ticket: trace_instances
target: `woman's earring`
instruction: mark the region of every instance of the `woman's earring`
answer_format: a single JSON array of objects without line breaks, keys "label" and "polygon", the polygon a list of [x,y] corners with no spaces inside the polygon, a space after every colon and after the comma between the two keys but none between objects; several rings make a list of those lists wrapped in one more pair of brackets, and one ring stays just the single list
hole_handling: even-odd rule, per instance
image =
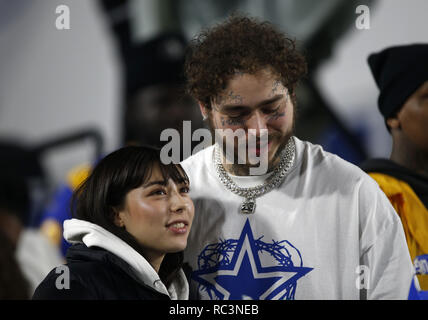
[{"label": "woman's earring", "polygon": [[208,118],[204,113],[203,115],[203,119],[202,117],[203,121],[204,121],[208,119]]}]

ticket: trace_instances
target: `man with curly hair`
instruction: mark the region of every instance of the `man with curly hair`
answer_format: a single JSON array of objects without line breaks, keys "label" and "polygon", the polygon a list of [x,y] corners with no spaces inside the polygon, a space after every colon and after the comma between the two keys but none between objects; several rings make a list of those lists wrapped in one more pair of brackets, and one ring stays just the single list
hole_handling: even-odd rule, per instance
[{"label": "man with curly hair", "polygon": [[[192,184],[191,196],[195,203],[196,215],[184,258],[192,269],[191,279],[192,299],[406,299],[412,276],[412,266],[407,248],[402,225],[392,206],[373,180],[355,166],[325,151],[319,146],[300,140],[293,135],[296,106],[295,92],[298,81],[306,72],[305,58],[297,51],[295,43],[271,24],[243,16],[232,16],[222,23],[201,33],[191,44],[185,65],[188,92],[198,100],[202,115],[217,138],[215,144],[185,160],[182,164],[189,176]],[[258,164],[254,160],[266,161],[266,172],[256,175],[251,172]],[[229,146],[234,152],[232,157],[226,152]],[[231,138],[223,132],[238,133]]]}]

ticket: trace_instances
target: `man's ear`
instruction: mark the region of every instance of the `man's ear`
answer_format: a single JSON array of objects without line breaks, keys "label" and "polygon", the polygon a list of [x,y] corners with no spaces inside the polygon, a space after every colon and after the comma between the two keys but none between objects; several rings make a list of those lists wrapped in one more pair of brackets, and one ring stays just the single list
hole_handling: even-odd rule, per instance
[{"label": "man's ear", "polygon": [[208,118],[208,114],[209,110],[206,108],[202,102],[198,102],[199,107],[204,121],[205,120]]},{"label": "man's ear", "polygon": [[387,124],[390,128],[391,130],[394,129],[401,129],[401,124],[399,118],[398,120],[398,116],[393,117],[395,118],[389,118],[386,120]]}]

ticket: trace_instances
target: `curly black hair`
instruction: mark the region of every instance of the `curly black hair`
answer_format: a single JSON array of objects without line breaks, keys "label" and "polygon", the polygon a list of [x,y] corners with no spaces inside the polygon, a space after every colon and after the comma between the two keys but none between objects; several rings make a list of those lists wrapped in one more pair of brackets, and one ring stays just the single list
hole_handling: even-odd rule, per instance
[{"label": "curly black hair", "polygon": [[232,15],[226,21],[211,28],[203,30],[196,38],[191,41],[186,57],[185,68],[187,83],[187,92],[210,109],[212,99],[226,89],[229,79],[237,73],[245,73],[254,74],[264,68],[270,68],[294,98],[294,90],[298,82],[307,73],[307,65],[304,56],[296,50],[296,41],[289,38],[269,22],[261,22],[255,18],[239,15]]}]

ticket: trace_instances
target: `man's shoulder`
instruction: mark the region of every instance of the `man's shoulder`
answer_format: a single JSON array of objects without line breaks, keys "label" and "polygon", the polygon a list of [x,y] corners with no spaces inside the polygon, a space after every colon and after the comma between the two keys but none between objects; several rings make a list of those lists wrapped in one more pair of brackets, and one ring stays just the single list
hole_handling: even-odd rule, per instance
[{"label": "man's shoulder", "polygon": [[319,145],[304,141],[300,141],[300,145],[301,153],[298,160],[297,170],[297,177],[303,181],[307,181],[316,186],[322,187],[325,191],[328,190],[332,192],[339,190],[342,194],[351,195],[357,193],[362,198],[372,199],[374,195],[378,196],[381,191],[378,184],[366,173],[354,164],[343,159],[336,155],[325,150]]},{"label": "man's shoulder", "polygon": [[193,171],[194,169],[203,167],[208,165],[208,164],[211,160],[210,156],[212,156],[212,153],[214,146],[210,146],[192,155],[180,163],[186,171]]},{"label": "man's shoulder", "polygon": [[334,154],[327,151],[320,145],[312,143],[308,141],[303,141],[295,138],[296,143],[296,147],[299,153],[298,160],[301,166],[310,169],[312,173],[331,176],[341,180],[350,178],[361,179],[366,179],[370,177],[356,165]]}]

